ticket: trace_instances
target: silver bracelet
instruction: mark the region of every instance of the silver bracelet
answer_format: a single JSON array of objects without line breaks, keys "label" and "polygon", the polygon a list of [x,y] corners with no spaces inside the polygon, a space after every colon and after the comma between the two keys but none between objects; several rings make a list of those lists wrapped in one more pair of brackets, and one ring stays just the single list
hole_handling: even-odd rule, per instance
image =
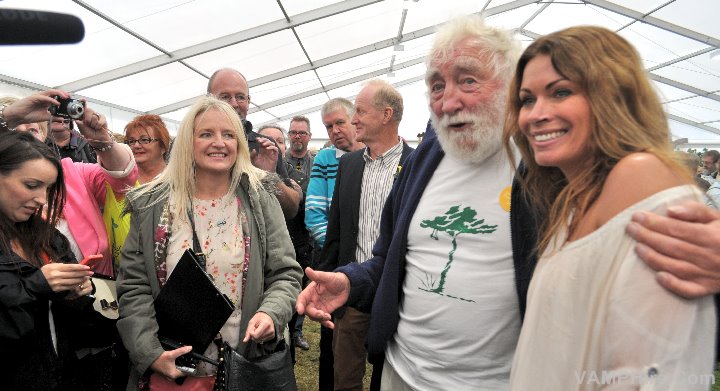
[{"label": "silver bracelet", "polygon": [[8,125],[4,116],[4,110],[10,105],[4,104],[0,104],[0,130],[4,128],[10,131],[14,131],[14,128],[10,128]]}]

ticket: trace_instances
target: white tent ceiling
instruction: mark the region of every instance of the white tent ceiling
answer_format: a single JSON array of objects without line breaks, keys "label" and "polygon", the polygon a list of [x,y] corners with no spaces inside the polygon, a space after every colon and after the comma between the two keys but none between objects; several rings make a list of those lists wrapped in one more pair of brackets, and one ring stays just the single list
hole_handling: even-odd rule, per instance
[{"label": "white tent ceiling", "polygon": [[[161,114],[174,128],[192,102],[205,91],[208,78],[217,68],[230,67],[240,70],[249,81],[252,104],[248,119],[256,125],[274,121],[286,125],[292,115],[305,114],[311,119],[316,139],[326,138],[320,123],[319,107],[330,98],[342,96],[352,100],[366,80],[377,76],[396,85],[405,98],[406,112],[399,132],[410,141],[424,130],[428,115],[423,77],[425,70],[423,58],[432,42],[434,27],[456,15],[484,12],[490,24],[513,29],[526,46],[537,36],[573,25],[586,24],[601,25],[618,32],[637,47],[662,98],[676,138],[689,138],[691,145],[720,142],[720,56],[712,61],[711,54],[720,52],[720,3],[716,0],[567,0],[563,1],[509,0],[353,0],[341,1],[319,0],[194,0],[0,0],[0,9],[17,8],[70,13],[82,18],[86,31],[84,40],[77,45],[37,46],[0,46],[0,94],[23,95],[53,86],[83,97],[105,109],[115,131],[120,131],[135,114],[149,113]],[[395,51],[395,45],[402,45],[403,51]]]}]

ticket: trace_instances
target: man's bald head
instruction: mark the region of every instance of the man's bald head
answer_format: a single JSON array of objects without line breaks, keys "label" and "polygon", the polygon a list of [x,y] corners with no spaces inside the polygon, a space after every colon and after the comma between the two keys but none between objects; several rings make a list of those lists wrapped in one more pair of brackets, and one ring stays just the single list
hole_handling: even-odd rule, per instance
[{"label": "man's bald head", "polygon": [[241,118],[246,119],[250,102],[249,87],[246,79],[241,73],[236,70],[228,68],[223,68],[213,73],[208,82],[207,88],[207,92],[228,103],[232,106]]}]

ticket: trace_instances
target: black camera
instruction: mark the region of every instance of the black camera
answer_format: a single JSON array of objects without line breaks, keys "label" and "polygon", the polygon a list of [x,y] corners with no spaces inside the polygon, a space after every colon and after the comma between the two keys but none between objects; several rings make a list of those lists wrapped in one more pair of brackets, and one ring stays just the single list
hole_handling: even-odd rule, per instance
[{"label": "black camera", "polygon": [[48,109],[51,115],[60,117],[76,119],[81,119],[83,116],[85,108],[83,102],[77,99],[71,98],[64,99],[59,96],[54,96],[53,98],[60,102],[60,106],[52,106]]}]

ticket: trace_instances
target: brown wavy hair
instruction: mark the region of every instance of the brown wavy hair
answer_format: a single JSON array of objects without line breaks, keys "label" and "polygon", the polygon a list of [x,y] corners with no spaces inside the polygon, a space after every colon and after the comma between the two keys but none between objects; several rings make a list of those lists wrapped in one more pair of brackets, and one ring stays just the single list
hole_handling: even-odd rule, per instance
[{"label": "brown wavy hair", "polygon": [[[572,217],[568,230],[568,238],[600,194],[608,174],[621,158],[633,153],[644,152],[653,154],[678,173],[687,173],[673,153],[667,120],[658,96],[648,78],[640,57],[631,44],[617,34],[607,29],[593,26],[580,26],[566,29],[541,37],[532,43],[521,56],[510,86],[503,137],[504,147],[509,155],[514,158],[512,142],[518,147],[527,172],[519,179],[526,195],[544,217],[537,249],[541,255],[554,237],[565,228]],[[589,164],[570,182],[557,167],[541,167],[535,161],[532,149],[526,137],[519,128],[518,119],[522,103],[518,97],[525,68],[532,59],[540,55],[548,55],[556,72],[581,88],[589,103],[591,114],[590,152],[587,157]]]}]

